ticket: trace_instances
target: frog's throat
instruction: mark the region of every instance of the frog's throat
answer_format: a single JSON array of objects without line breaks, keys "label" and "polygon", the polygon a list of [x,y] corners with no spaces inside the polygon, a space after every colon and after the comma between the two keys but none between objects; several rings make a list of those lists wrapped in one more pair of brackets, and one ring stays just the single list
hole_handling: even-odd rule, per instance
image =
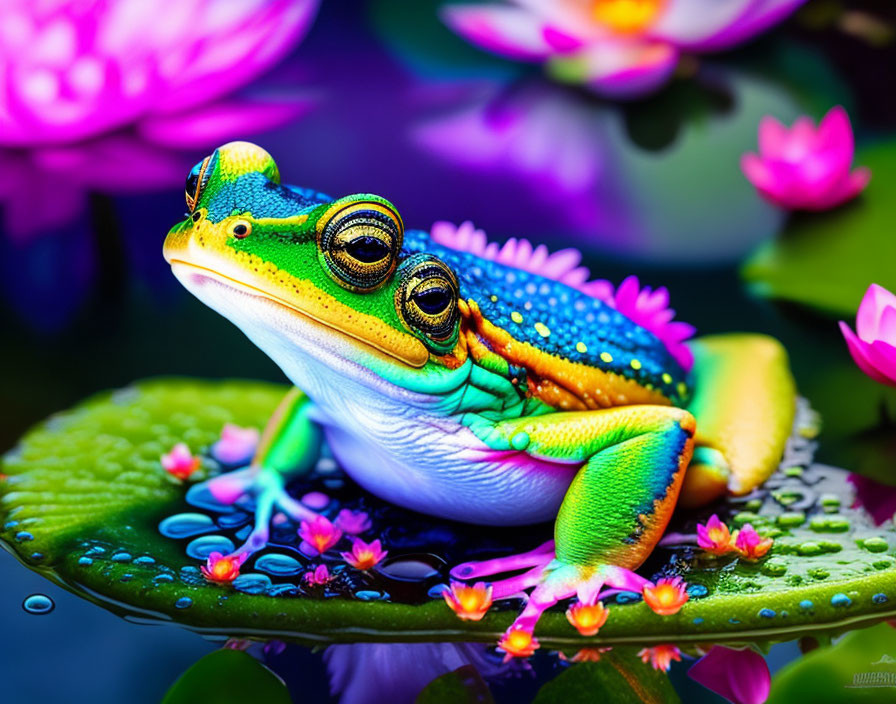
[{"label": "frog's throat", "polygon": [[422,368],[429,359],[429,353],[419,340],[395,330],[387,325],[367,316],[361,316],[355,311],[342,311],[343,305],[333,298],[322,305],[319,300],[315,305],[289,301],[273,292],[205,266],[171,256],[167,259],[177,275],[178,269],[212,279],[223,285],[276,304],[290,314],[324,328],[356,346],[359,352],[393,363],[397,361],[416,369]]}]

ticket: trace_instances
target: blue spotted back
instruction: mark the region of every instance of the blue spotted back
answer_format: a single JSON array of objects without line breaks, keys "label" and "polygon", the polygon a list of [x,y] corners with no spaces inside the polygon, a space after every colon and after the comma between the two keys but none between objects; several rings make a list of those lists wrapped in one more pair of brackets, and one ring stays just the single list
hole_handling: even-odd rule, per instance
[{"label": "blue spotted back", "polygon": [[617,374],[659,391],[678,406],[687,401],[687,373],[671,355],[660,339],[602,301],[554,280],[437,244],[426,231],[413,230],[405,232],[404,253],[427,252],[439,257],[455,271],[459,282],[461,298],[475,300],[486,318],[493,324],[506,330],[517,340],[527,342],[549,354]]}]

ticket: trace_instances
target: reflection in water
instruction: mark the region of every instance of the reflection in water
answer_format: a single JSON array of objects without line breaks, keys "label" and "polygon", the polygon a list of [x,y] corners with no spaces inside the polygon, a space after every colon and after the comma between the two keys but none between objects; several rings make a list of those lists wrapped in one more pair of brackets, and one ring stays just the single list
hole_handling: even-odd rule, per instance
[{"label": "reflection in water", "polygon": [[340,696],[340,704],[377,704],[381,702],[396,704],[410,704],[430,682],[440,676],[466,666],[472,666],[483,679],[493,679],[524,668],[525,664],[502,664],[498,656],[490,652],[483,643],[357,643],[329,646],[324,654],[329,675],[331,692]]}]

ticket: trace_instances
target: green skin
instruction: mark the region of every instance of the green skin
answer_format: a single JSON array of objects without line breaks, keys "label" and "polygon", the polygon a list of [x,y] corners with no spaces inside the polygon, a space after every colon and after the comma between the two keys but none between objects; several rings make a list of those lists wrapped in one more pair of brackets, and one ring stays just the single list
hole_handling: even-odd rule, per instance
[{"label": "green skin", "polygon": [[[532,299],[551,329],[517,325],[499,301],[512,299],[512,282],[528,277],[549,296],[585,298],[565,286],[438,245],[421,232],[406,232],[392,204],[367,194],[332,201],[316,193],[280,186],[277,167],[264,150],[246,143],[230,143],[196,167],[186,187],[190,216],[170,230],[164,250],[175,274],[192,293],[239,326],[297,384],[269,423],[251,466],[211,480],[210,489],[223,501],[235,501],[246,491],[257,495],[256,526],[241,552],[253,552],[267,544],[269,520],[275,507],[300,521],[316,516],[283,491],[286,481],[312,469],[325,440],[347,473],[372,493],[415,510],[474,523],[517,526],[555,517],[555,540],[519,557],[456,566],[453,576],[473,579],[526,568],[523,574],[493,582],[493,598],[500,599],[533,588],[527,607],[510,629],[531,632],[542,610],[571,595],[591,604],[603,586],[639,591],[650,584],[634,572],[658,542],[681,495],[694,505],[732,489],[745,493],[774,470],[791,427],[795,394],[784,354],[775,342],[760,336],[709,338],[693,345],[698,362],[690,376],[673,360],[657,338],[606,306],[596,309],[609,323],[584,327],[572,309]],[[545,378],[568,373],[582,381],[577,388],[598,386],[601,404],[578,399],[569,411],[542,389]],[[612,349],[612,363],[556,347],[575,330],[588,349]]]}]

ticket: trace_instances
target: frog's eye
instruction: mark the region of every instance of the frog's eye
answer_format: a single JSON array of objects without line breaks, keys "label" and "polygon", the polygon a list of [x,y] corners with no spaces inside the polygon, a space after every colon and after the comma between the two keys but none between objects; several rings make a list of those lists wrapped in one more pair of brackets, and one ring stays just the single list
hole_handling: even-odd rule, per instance
[{"label": "frog's eye", "polygon": [[210,165],[213,157],[209,156],[204,159],[193,167],[187,177],[185,187],[185,196],[188,207],[191,212],[195,209],[203,189],[209,180],[211,173]]},{"label": "frog's eye", "polygon": [[327,272],[340,285],[352,291],[363,292],[371,291],[382,285],[394,272],[403,239],[403,224],[398,214],[384,203],[373,201],[357,201],[337,206],[320,220],[317,227],[318,251]]},{"label": "frog's eye", "polygon": [[454,272],[443,262],[434,256],[426,254],[414,254],[404,262],[399,273],[400,281],[395,294],[395,303],[398,314],[407,328],[421,337],[430,349],[441,354],[449,352],[456,344],[459,325],[459,285]]}]

